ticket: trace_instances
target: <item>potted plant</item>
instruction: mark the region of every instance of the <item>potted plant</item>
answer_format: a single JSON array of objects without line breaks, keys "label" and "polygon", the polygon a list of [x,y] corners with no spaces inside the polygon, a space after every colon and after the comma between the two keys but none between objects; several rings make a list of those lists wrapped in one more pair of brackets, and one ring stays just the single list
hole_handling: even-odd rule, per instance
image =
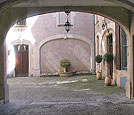
[{"label": "potted plant", "polygon": [[73,73],[68,71],[68,70],[71,65],[71,63],[70,62],[66,60],[62,60],[60,63],[61,72],[60,70],[59,75],[62,77],[68,77],[73,75]]},{"label": "potted plant", "polygon": [[[107,67],[109,68],[111,63],[113,63],[113,59],[114,59],[113,53],[108,52],[108,53],[105,54],[103,58],[107,63]],[[105,78],[105,84],[106,86],[110,86],[112,82],[111,76],[108,72],[108,74]]]},{"label": "potted plant", "polygon": [[100,64],[102,61],[102,55],[97,55],[95,58],[96,64],[97,62],[99,69],[98,67],[97,75],[96,73],[97,80],[101,80],[102,78],[102,72],[100,70]]},{"label": "potted plant", "polygon": [[63,71],[63,72],[67,72],[67,68],[72,64],[69,62],[64,61],[60,63],[60,66],[64,68]]}]

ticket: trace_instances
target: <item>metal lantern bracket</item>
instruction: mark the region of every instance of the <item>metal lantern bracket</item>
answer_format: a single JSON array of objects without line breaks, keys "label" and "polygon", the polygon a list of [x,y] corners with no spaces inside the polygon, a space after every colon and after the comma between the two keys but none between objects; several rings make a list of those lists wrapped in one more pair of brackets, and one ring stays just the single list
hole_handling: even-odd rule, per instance
[{"label": "metal lantern bracket", "polygon": [[107,24],[105,19],[104,17],[104,21],[102,25],[102,27],[103,31],[106,27],[106,29],[108,32],[109,34],[109,28],[108,30]]},{"label": "metal lantern bracket", "polygon": [[65,27],[66,32],[68,33],[69,32],[72,25],[71,24],[68,19],[68,17],[70,13],[70,11],[68,10],[66,11],[65,12],[67,16],[67,20],[64,25]]}]

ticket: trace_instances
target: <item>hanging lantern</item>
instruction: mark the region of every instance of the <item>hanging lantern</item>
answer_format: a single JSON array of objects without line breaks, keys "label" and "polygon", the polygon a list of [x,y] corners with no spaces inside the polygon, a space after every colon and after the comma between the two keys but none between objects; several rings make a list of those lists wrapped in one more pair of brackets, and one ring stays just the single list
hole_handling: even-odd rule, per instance
[{"label": "hanging lantern", "polygon": [[105,19],[104,17],[104,21],[102,25],[102,26],[103,31],[106,27],[107,30],[107,24]]},{"label": "hanging lantern", "polygon": [[68,33],[70,31],[71,25],[69,21],[67,19],[67,22],[65,22],[65,26],[64,24],[65,28],[65,29]]},{"label": "hanging lantern", "polygon": [[68,33],[69,32],[72,25],[71,24],[68,20],[68,18],[70,11],[65,11],[65,12],[67,16],[67,20],[64,25],[65,27],[65,29]]}]

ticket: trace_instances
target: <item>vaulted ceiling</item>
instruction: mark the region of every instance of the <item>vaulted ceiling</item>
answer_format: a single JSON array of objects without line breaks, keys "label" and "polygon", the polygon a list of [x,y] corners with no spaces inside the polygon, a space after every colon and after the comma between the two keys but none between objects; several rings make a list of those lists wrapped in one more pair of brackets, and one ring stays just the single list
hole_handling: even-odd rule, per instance
[{"label": "vaulted ceiling", "polygon": [[[5,8],[3,9],[9,8],[8,11],[13,13],[10,16],[14,15],[16,19],[19,19],[41,14],[47,13],[60,11],[64,11],[69,9],[71,11],[76,11],[92,13],[104,16],[105,17],[111,19],[116,22],[123,26],[129,30],[132,17],[131,18],[132,11],[134,14],[134,0],[0,0],[0,7],[0,11],[5,11],[1,9]],[[18,12],[18,16],[17,18],[17,13],[15,14],[14,12]],[[8,15],[6,16],[9,16],[9,12]]]},{"label": "vaulted ceiling", "polygon": [[131,11],[133,7],[134,9],[134,0],[0,0],[0,7],[10,6],[17,7],[36,7],[51,6],[125,6],[123,7],[130,9]]},{"label": "vaulted ceiling", "polygon": [[43,7],[48,6],[46,7],[51,6],[73,6],[71,7],[76,6],[103,6],[101,7],[110,6],[120,6],[130,10],[130,11],[134,12],[134,0],[0,0],[0,8],[11,7]]},{"label": "vaulted ceiling", "polygon": [[14,6],[28,7],[31,6],[29,7],[44,6],[114,6],[118,4],[116,4],[108,1],[100,0],[28,0],[28,1],[21,3],[17,5]]}]

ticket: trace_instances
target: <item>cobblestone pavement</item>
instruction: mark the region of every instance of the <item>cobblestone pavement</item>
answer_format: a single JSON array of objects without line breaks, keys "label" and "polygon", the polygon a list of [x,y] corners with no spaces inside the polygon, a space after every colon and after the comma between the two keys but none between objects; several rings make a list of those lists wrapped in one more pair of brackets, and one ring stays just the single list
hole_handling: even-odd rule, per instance
[{"label": "cobblestone pavement", "polygon": [[72,77],[62,77],[64,78],[58,77],[24,77],[12,78],[8,79],[9,89],[10,98],[10,102],[0,107],[0,115],[134,115],[134,100],[129,100],[126,96],[125,98],[125,93],[123,89],[118,88],[115,86],[105,87],[104,84],[104,80],[101,80],[97,81],[94,76],[74,76]]}]

